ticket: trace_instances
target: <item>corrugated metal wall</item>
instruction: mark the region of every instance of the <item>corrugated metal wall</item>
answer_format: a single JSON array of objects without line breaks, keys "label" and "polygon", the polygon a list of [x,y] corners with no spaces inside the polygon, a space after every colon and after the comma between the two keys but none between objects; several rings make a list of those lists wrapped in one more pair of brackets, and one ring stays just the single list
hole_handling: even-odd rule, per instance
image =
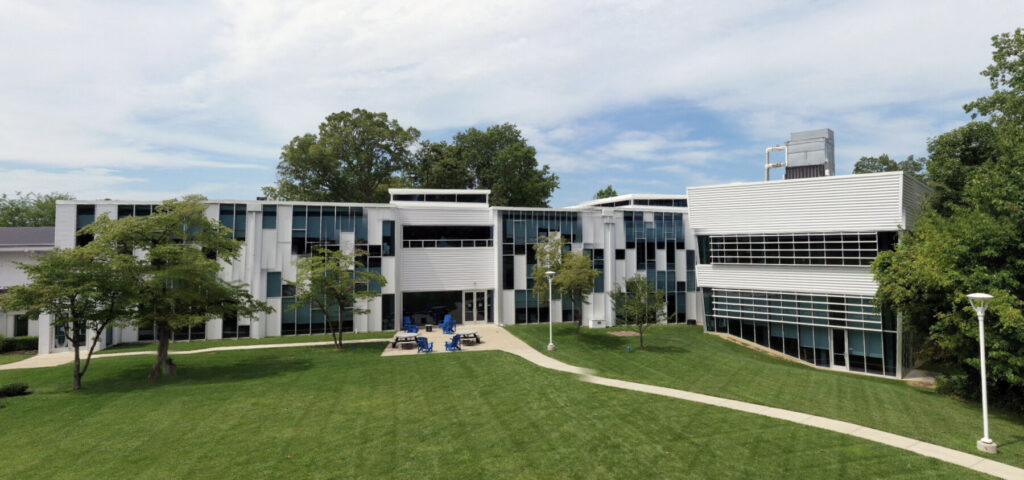
[{"label": "corrugated metal wall", "polygon": [[398,261],[401,288],[402,292],[447,291],[483,289],[495,289],[494,247],[475,247],[473,248],[434,248],[402,249]]},{"label": "corrugated metal wall", "polygon": [[813,293],[842,293],[856,295],[874,295],[877,287],[868,267],[837,267],[774,265],[697,265],[696,270],[699,286],[706,288],[721,288],[800,292]]},{"label": "corrugated metal wall", "polygon": [[889,231],[898,229],[904,222],[902,190],[903,176],[901,172],[845,176],[688,188],[690,226],[699,234],[817,232],[836,231]]}]

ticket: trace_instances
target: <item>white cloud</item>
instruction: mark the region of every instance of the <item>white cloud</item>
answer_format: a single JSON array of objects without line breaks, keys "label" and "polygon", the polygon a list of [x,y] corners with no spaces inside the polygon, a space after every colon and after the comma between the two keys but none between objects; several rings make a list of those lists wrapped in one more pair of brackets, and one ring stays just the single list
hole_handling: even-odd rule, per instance
[{"label": "white cloud", "polygon": [[[509,121],[523,126],[543,160],[565,175],[642,161],[697,165],[720,161],[723,144],[660,128],[600,134],[580,119],[666,100],[686,102],[718,115],[754,144],[780,143],[802,127],[832,126],[842,164],[861,154],[920,152],[924,139],[949,127],[948,111],[988,89],[978,72],[989,62],[989,36],[1015,28],[1024,14],[1024,3],[1011,1],[976,4],[952,1],[864,2],[599,2],[390,2],[345,0],[291,3],[269,1],[56,3],[9,2],[0,7],[0,166],[44,168],[111,168],[111,188],[131,188],[138,167],[268,168],[267,184],[280,147],[294,135],[313,130],[327,113],[359,107],[387,112],[404,124],[428,131]],[[913,109],[892,114],[891,105],[913,105]]]}]

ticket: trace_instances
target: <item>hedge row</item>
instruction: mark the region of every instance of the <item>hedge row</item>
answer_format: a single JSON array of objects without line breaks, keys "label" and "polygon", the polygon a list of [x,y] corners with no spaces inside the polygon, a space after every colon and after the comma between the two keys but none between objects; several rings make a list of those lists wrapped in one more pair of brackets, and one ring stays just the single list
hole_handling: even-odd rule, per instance
[{"label": "hedge row", "polygon": [[5,353],[15,351],[19,351],[38,350],[38,337],[31,336],[19,337],[6,337],[0,336],[0,353]]}]

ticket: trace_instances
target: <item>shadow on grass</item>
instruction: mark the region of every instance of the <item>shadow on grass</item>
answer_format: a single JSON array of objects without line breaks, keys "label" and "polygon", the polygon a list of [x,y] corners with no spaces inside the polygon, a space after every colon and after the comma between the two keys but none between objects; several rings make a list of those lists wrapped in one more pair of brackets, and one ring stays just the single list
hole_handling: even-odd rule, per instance
[{"label": "shadow on grass", "polygon": [[[146,380],[153,364],[148,362],[143,366],[121,369],[112,375],[99,374],[91,378],[85,377],[83,393],[90,394],[122,393],[160,387],[167,385],[197,385],[222,384],[274,377],[310,369],[314,365],[310,359],[296,356],[248,356],[244,359],[233,359],[227,362],[207,363],[208,359],[201,358],[204,354],[175,356],[172,351],[171,357],[177,363],[178,371],[175,376],[163,377],[153,382]],[[198,362],[194,360],[207,360],[207,362]]]}]

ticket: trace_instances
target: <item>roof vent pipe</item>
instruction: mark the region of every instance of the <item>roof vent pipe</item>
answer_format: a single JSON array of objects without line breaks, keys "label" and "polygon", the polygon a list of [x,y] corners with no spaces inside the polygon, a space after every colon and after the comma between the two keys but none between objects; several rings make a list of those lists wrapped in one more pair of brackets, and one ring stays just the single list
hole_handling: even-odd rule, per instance
[{"label": "roof vent pipe", "polygon": [[[788,163],[788,152],[786,146],[775,146],[766,148],[765,153],[765,182],[770,181],[770,169],[782,167],[786,167]],[[770,163],[770,153],[773,151],[780,151],[787,152],[786,155],[787,161],[782,162],[774,164]]]}]

